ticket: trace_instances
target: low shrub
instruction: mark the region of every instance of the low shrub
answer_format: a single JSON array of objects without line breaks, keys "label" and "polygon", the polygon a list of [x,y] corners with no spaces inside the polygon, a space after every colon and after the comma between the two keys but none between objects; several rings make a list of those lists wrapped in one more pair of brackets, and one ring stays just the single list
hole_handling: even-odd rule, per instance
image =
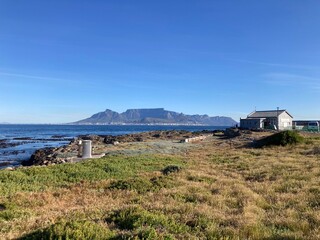
[{"label": "low shrub", "polygon": [[176,239],[171,234],[161,233],[157,232],[155,228],[151,227],[142,227],[137,231],[133,233],[129,233],[123,232],[119,234],[111,240],[125,239],[132,240],[141,240],[139,239],[148,240],[152,240],[156,239],[161,240],[172,240]]},{"label": "low shrub", "polygon": [[152,191],[157,191],[163,188],[170,188],[175,187],[176,183],[172,178],[168,176],[168,177],[161,176],[159,177],[155,177],[150,179],[140,178],[132,178],[125,180],[119,180],[111,182],[107,189],[127,190],[134,191],[135,191],[140,194]]},{"label": "low shrub", "polygon": [[14,203],[11,202],[7,202],[3,204],[0,204],[0,223],[1,221],[1,220],[10,221],[15,220],[21,218],[26,218],[30,216],[30,212],[26,209],[20,208]]},{"label": "low shrub", "polygon": [[130,178],[132,179],[124,180],[120,180],[112,182],[111,183],[108,188],[108,189],[127,190],[135,191],[138,193],[144,193],[150,191],[152,187],[152,183],[149,180],[141,178]]},{"label": "low shrub", "polygon": [[191,176],[187,176],[187,180],[189,181],[200,182],[205,182],[210,184],[215,182],[217,180],[209,177],[203,176],[197,176],[189,175]]},{"label": "low shrub", "polygon": [[163,188],[172,188],[178,185],[179,184],[173,177],[169,176],[158,176],[160,177],[155,177],[150,179],[150,180],[152,184],[152,189],[155,191],[159,190]]},{"label": "low shrub", "polygon": [[100,240],[109,239],[115,235],[108,229],[108,228],[96,223],[89,221],[61,221],[45,229],[39,230],[35,232],[31,233],[19,238],[21,240],[33,240],[40,239],[44,240],[63,239],[91,239]]},{"label": "low shrub", "polygon": [[275,146],[282,146],[293,145],[304,142],[304,138],[295,131],[290,131],[289,130],[285,131],[279,132],[267,137],[261,139],[256,142],[256,147]]},{"label": "low shrub", "polygon": [[146,210],[140,207],[128,207],[120,210],[112,211],[106,219],[106,222],[110,223],[114,223],[119,229],[124,230],[138,230],[145,227],[151,227],[155,229],[155,230],[160,229],[158,230],[164,231],[168,233],[179,233],[187,231],[188,227],[184,225],[178,223],[173,219],[159,212],[155,213]]}]

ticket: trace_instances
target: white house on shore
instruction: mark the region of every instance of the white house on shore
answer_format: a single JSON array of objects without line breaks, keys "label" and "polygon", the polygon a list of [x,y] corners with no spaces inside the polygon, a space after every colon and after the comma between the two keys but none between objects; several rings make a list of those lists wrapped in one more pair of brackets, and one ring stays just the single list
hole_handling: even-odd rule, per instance
[{"label": "white house on shore", "polygon": [[285,110],[269,110],[267,111],[255,111],[251,113],[244,119],[240,119],[240,127],[244,129],[270,129],[281,130],[292,129],[292,122],[293,118],[291,114],[290,114]]}]

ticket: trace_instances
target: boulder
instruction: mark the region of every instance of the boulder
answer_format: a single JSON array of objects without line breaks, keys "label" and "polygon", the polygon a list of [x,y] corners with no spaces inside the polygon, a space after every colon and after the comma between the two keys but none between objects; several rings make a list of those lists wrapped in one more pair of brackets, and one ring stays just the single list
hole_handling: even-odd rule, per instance
[{"label": "boulder", "polygon": [[224,133],[224,135],[228,138],[233,138],[241,135],[241,133],[239,129],[237,128],[227,128]]}]

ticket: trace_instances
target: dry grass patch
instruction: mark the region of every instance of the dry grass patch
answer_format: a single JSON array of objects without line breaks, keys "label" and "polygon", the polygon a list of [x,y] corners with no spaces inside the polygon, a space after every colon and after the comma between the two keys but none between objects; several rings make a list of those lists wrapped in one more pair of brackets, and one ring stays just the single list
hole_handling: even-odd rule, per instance
[{"label": "dry grass patch", "polygon": [[[281,147],[277,146],[259,149],[249,148],[246,136],[233,139],[231,145],[228,140],[213,137],[195,145],[181,156],[157,155],[126,157],[115,156],[99,160],[94,160],[72,166],[65,165],[17,171],[17,173],[0,173],[0,189],[2,193],[0,200],[0,237],[6,239],[21,237],[25,239],[38,239],[40,232],[46,239],[63,238],[122,239],[320,239],[320,161],[318,153],[305,154],[319,146],[320,140],[316,135],[305,135],[307,141],[294,146]],[[173,171],[166,175],[161,171],[171,165],[182,167],[182,171]],[[250,139],[261,136],[254,133],[250,135]]]}]

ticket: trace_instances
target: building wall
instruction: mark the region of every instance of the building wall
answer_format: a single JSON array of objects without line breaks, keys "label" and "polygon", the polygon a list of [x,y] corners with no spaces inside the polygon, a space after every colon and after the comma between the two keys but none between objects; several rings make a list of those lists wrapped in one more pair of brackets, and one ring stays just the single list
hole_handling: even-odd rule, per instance
[{"label": "building wall", "polygon": [[240,127],[244,129],[256,129],[263,128],[262,121],[262,120],[258,118],[259,119],[240,119]]},{"label": "building wall", "polygon": [[283,112],[283,113],[279,115],[279,130],[293,129],[292,128],[292,117],[285,112]]},{"label": "building wall", "polygon": [[265,128],[274,129],[275,129],[274,126],[277,126],[277,118],[275,117],[271,117],[273,118],[266,118],[265,122],[267,123],[264,125],[269,125]]},{"label": "building wall", "polygon": [[292,117],[286,112],[282,112],[278,117],[278,119],[276,116],[272,117],[260,118],[249,118],[251,117],[244,119],[240,119],[240,127],[246,129],[257,129],[262,128],[275,129],[279,128],[279,130],[283,130],[292,129]]}]

